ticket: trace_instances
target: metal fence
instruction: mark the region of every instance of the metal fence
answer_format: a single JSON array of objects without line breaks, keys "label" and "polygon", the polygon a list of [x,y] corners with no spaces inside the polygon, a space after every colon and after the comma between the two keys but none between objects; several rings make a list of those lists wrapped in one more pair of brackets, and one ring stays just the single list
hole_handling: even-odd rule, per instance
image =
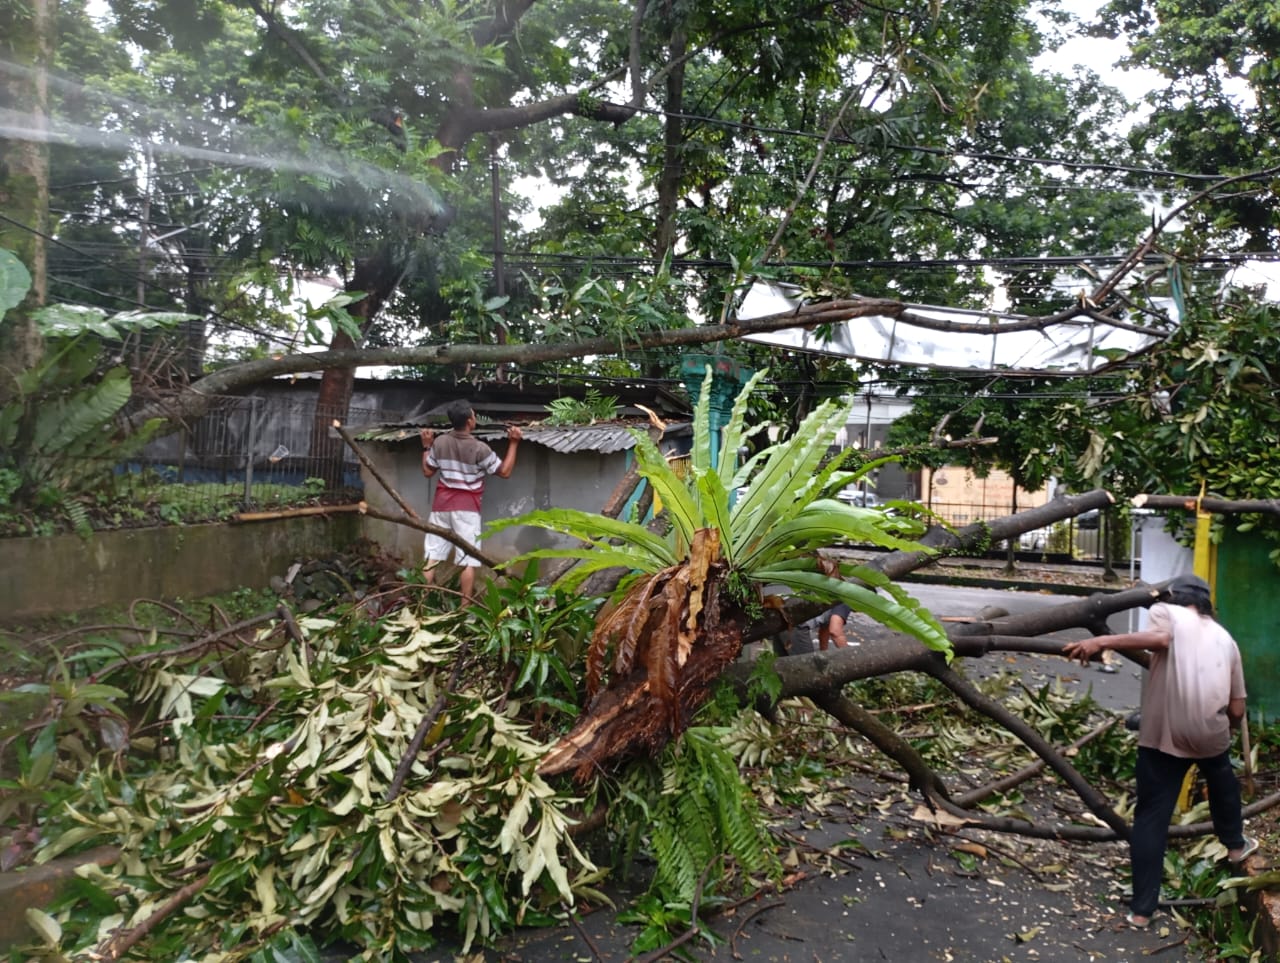
[{"label": "metal fence", "polygon": [[297,503],[309,495],[324,494],[357,497],[361,488],[358,459],[332,427],[335,418],[347,425],[397,417],[386,412],[358,408],[341,410],[293,399],[227,396],[214,398],[205,414],[150,442],[138,455],[115,467],[113,485],[117,498],[139,502],[154,500],[173,503],[170,513],[176,517],[218,517],[232,511],[262,510]]},{"label": "metal fence", "polygon": [[[1084,561],[1099,561],[1103,559],[1103,520],[1095,510],[1075,519],[1070,519],[1022,535],[1016,547],[1019,551],[1066,556]],[[930,509],[949,525],[959,528],[977,521],[1002,517],[1013,513],[1013,505],[1006,503],[986,503],[979,505],[968,503],[943,503],[935,500]],[[1141,559],[1141,531],[1131,531],[1128,521],[1119,515],[1113,515],[1108,522],[1116,530],[1112,537],[1112,561]]]}]

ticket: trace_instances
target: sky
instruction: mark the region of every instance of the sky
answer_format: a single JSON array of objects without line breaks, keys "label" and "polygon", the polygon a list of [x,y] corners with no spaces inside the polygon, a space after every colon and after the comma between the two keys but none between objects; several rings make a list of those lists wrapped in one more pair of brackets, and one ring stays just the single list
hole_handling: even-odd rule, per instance
[{"label": "sky", "polygon": [[[1077,64],[1095,70],[1110,84],[1123,92],[1131,101],[1136,102],[1161,82],[1157,73],[1144,69],[1121,69],[1116,65],[1127,55],[1128,49],[1125,41],[1090,37],[1078,37],[1069,41],[1055,53],[1040,58],[1040,65],[1045,68],[1067,64]],[[1103,4],[1095,0],[1060,0],[1060,8],[1078,17],[1083,24],[1092,21]]]}]

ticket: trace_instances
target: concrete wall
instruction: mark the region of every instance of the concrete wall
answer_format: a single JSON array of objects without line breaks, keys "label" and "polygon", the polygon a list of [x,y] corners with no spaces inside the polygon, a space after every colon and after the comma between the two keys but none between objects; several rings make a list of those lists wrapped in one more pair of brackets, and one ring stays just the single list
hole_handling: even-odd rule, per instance
[{"label": "concrete wall", "polygon": [[163,527],[96,533],[86,540],[74,535],[0,540],[0,619],[8,622],[126,603],[137,598],[194,598],[226,592],[242,587],[264,588],[272,575],[282,575],[296,558],[320,556],[344,549],[362,534],[361,516],[351,513],[250,523]]},{"label": "concrete wall", "polygon": [[[481,517],[485,523],[539,509],[565,506],[598,513],[627,469],[629,452],[561,454],[539,444],[522,442],[511,478],[487,477]],[[435,480],[424,478],[421,472],[421,447],[416,437],[404,443],[365,443],[363,447],[376,467],[408,505],[425,519],[430,509]],[[572,540],[538,528],[523,527],[501,532],[483,540],[480,547],[491,557],[504,560],[535,548],[569,545]],[[367,518],[366,529],[368,536],[407,564],[419,565],[423,556],[423,533],[407,527]],[[367,503],[382,511],[399,514],[399,507],[366,471],[363,481]],[[494,445],[498,458],[505,456],[506,442]]]}]

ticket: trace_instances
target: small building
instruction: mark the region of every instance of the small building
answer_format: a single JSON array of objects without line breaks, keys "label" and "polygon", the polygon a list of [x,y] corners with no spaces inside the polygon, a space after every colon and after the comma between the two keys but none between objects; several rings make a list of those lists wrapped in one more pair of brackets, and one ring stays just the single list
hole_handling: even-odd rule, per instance
[{"label": "small building", "polygon": [[[619,406],[617,417],[611,421],[577,426],[552,426],[539,423],[547,411],[486,401],[478,396],[472,403],[477,416],[476,437],[490,444],[500,459],[506,454],[508,424],[518,425],[524,434],[511,478],[488,477],[482,503],[482,519],[486,525],[495,519],[513,517],[538,509],[558,507],[597,512],[602,509],[634,461],[635,430],[648,431],[668,460],[687,457],[693,431],[687,413],[669,412],[683,417],[658,426],[639,408]],[[419,430],[427,426],[439,431],[449,428],[441,405],[406,422],[354,428],[371,463],[412,509],[425,519],[430,510],[436,481],[422,476]],[[490,558],[505,560],[534,549],[569,546],[573,540],[541,528],[519,527],[485,538],[480,546]],[[420,564],[423,557],[423,534],[414,528],[367,518],[365,532],[387,551],[408,564]],[[363,470],[365,502],[382,512],[400,514],[399,506],[369,471]]]}]

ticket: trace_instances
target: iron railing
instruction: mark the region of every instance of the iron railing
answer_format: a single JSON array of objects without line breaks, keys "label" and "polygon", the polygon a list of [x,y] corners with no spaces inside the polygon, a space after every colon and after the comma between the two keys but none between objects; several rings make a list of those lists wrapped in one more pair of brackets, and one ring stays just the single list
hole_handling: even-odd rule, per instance
[{"label": "iron railing", "polygon": [[114,467],[113,492],[120,500],[172,502],[171,515],[178,517],[221,517],[232,511],[260,510],[298,503],[308,495],[327,494],[330,500],[346,492],[354,499],[362,488],[358,460],[332,427],[335,418],[346,424],[395,419],[400,416],[375,409],[338,409],[308,401],[276,398],[226,396],[213,398],[204,414],[151,441],[139,454]]}]

